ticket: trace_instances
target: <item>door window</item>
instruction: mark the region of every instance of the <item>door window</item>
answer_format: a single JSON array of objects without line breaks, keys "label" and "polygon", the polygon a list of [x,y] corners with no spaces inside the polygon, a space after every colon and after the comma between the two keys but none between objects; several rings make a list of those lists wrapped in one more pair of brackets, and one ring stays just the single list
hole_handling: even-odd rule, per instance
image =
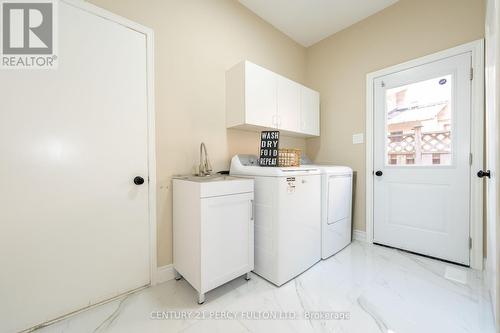
[{"label": "door window", "polygon": [[395,165],[399,166],[412,165],[422,165],[426,166],[439,165],[450,165],[452,154],[452,75],[446,75],[427,80],[400,86],[386,90],[385,102],[386,108],[386,165]]}]

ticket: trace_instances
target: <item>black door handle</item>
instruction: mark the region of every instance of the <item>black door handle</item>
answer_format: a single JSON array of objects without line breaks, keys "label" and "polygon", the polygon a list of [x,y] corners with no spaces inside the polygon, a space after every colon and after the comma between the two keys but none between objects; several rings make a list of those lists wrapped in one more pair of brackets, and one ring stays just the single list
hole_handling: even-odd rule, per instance
[{"label": "black door handle", "polygon": [[375,172],[375,175],[380,177],[381,176],[383,175],[383,172],[379,170]]},{"label": "black door handle", "polygon": [[134,183],[134,184],[138,185],[142,185],[144,182],[144,178],[140,177],[141,176],[136,176],[133,181]]},{"label": "black door handle", "polygon": [[480,178],[486,177],[491,178],[490,175],[490,170],[485,171],[481,170],[477,173],[477,176]]}]

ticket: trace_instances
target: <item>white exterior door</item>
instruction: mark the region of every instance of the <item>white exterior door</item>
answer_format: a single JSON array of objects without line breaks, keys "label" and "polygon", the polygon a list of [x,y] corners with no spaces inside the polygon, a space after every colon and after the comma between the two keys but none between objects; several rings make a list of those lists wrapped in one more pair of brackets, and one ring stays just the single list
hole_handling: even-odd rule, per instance
[{"label": "white exterior door", "polygon": [[[4,70],[0,75],[1,106],[0,111],[0,200],[1,204],[0,215],[0,332],[16,332],[50,320],[150,283],[148,203],[148,147],[146,49],[146,38],[144,34],[61,1],[59,5],[59,67],[54,70]],[[137,175],[145,179],[143,185],[135,185],[133,181]]]},{"label": "white exterior door", "polygon": [[374,242],[462,264],[469,265],[469,227],[471,119],[471,83],[470,79],[471,53],[465,53],[377,78],[374,82],[374,186]]}]

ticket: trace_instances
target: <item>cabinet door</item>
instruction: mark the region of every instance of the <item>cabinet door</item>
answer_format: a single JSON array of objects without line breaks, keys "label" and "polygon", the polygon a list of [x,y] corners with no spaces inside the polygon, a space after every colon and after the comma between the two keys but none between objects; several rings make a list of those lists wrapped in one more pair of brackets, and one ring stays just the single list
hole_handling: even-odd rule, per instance
[{"label": "cabinet door", "polygon": [[278,76],[277,81],[277,101],[278,129],[295,132],[300,132],[300,96],[301,86],[297,83],[284,77]]},{"label": "cabinet door", "polygon": [[201,209],[202,220],[201,227],[201,249],[202,261],[201,285],[202,292],[210,290],[253,269],[254,257],[254,232],[253,209],[253,193],[240,194],[206,198],[202,198]]},{"label": "cabinet door", "polygon": [[247,62],[245,68],[245,124],[274,128],[275,127],[276,109],[276,75],[272,72],[266,69],[251,63]]},{"label": "cabinet door", "polygon": [[305,134],[320,136],[320,98],[319,93],[313,90],[303,86],[301,88],[301,112],[300,110],[301,118],[301,132]]}]

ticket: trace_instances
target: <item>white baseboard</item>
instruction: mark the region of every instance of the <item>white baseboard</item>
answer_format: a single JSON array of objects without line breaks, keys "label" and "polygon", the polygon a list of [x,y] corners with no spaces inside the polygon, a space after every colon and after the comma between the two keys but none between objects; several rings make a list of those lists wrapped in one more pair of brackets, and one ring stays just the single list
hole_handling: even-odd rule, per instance
[{"label": "white baseboard", "polygon": [[162,266],[157,268],[156,284],[162,283],[168,281],[172,279],[174,279],[174,269],[172,263],[168,265]]},{"label": "white baseboard", "polygon": [[366,233],[365,231],[357,230],[353,230],[353,240],[356,240],[366,242]]}]

